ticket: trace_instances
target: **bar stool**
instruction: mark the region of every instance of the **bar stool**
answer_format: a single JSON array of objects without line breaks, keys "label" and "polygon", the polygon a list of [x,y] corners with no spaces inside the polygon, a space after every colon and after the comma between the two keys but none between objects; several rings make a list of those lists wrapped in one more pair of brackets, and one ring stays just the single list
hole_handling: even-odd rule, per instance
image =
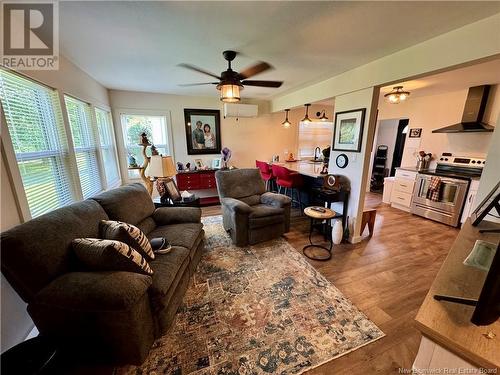
[{"label": "bar stool", "polygon": [[[276,179],[276,183],[278,187],[278,193],[281,193],[281,189],[284,188],[285,194],[286,196],[290,188],[290,196],[292,199],[292,203],[294,202],[298,204],[302,213],[302,205],[299,188],[303,185],[303,180],[301,175],[297,172],[293,172],[286,168],[278,165],[272,164],[272,172]],[[293,196],[295,190],[297,198],[296,201]]]},{"label": "bar stool", "polygon": [[271,166],[266,162],[256,160],[256,166],[260,171],[260,173],[266,184],[266,191],[273,191],[273,182],[275,179]]}]

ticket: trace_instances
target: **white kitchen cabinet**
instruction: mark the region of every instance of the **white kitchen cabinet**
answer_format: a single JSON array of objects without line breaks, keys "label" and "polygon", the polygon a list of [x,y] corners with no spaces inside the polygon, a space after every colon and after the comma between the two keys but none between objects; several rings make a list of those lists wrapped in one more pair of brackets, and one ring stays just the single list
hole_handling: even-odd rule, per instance
[{"label": "white kitchen cabinet", "polygon": [[391,206],[405,211],[410,212],[411,205],[414,186],[417,175],[417,172],[415,171],[403,169],[396,169],[395,177],[391,195]]},{"label": "white kitchen cabinet", "polygon": [[461,219],[461,223],[464,223],[470,216],[473,211],[476,196],[478,191],[479,185],[479,180],[475,179],[471,181],[465,203]]}]

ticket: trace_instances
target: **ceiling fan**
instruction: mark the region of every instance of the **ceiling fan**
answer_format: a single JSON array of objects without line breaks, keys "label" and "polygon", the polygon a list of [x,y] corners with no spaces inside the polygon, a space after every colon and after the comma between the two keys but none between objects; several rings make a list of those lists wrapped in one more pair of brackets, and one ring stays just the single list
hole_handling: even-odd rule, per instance
[{"label": "ceiling fan", "polygon": [[237,55],[236,51],[227,50],[222,53],[225,60],[228,60],[228,67],[226,71],[221,72],[220,76],[197,67],[193,65],[182,63],[179,66],[210,76],[219,80],[218,82],[199,83],[191,84],[184,84],[180,86],[192,86],[212,84],[215,85],[220,92],[220,99],[224,102],[236,102],[240,101],[240,91],[246,86],[254,86],[276,88],[280,87],[284,83],[281,81],[249,80],[247,79],[272,68],[272,66],[265,62],[260,62],[252,66],[245,69],[239,73],[231,69],[231,63]]}]

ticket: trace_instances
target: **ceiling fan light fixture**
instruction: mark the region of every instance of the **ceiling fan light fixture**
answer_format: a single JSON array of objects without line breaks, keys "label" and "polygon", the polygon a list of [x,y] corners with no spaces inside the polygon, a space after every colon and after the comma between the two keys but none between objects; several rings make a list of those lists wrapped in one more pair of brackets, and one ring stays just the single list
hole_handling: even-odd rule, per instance
[{"label": "ceiling fan light fixture", "polygon": [[282,126],[286,129],[290,128],[291,126],[291,124],[288,118],[288,114],[290,110],[291,109],[285,109],[286,117],[284,122],[282,122]]},{"label": "ceiling fan light fixture", "polygon": [[307,104],[303,105],[306,107],[305,117],[300,121],[307,123],[309,123],[313,121],[309,118],[308,113],[308,109],[311,104]]},{"label": "ceiling fan light fixture", "polygon": [[395,86],[392,91],[384,95],[384,96],[389,103],[394,104],[398,104],[408,99],[410,92],[406,91],[403,90],[403,86]]},{"label": "ceiling fan light fixture", "polygon": [[240,85],[228,83],[229,84],[221,84],[216,87],[220,90],[220,100],[223,102],[232,103],[239,102],[241,99],[240,95],[240,91],[242,87]]}]

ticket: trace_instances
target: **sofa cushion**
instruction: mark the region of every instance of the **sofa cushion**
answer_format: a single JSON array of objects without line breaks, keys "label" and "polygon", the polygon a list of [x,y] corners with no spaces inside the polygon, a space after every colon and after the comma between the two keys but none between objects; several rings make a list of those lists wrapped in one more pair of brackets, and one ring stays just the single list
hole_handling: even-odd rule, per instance
[{"label": "sofa cushion", "polygon": [[145,258],[138,252],[129,245],[119,241],[98,239],[94,238],[82,238],[73,240],[72,244],[74,251],[77,256],[79,261],[91,270],[104,271],[124,271],[142,273],[151,275],[153,272]]},{"label": "sofa cushion", "polygon": [[237,198],[248,197],[265,193],[265,184],[258,169],[251,168],[247,169],[219,170],[215,173],[218,191],[221,198]]},{"label": "sofa cushion", "polygon": [[258,218],[276,215],[283,215],[284,213],[284,209],[263,204],[258,204],[251,207],[252,211],[249,216],[251,218]]},{"label": "sofa cushion", "polygon": [[154,272],[152,278],[153,278],[152,285],[149,292],[154,312],[158,312],[167,306],[180,280],[185,272],[189,272],[187,268],[190,261],[188,254],[190,253],[186,248],[178,246],[173,246],[170,252],[166,254],[158,254],[155,259],[150,264]]},{"label": "sofa cushion", "polygon": [[153,250],[148,238],[146,236],[141,230],[134,225],[118,221],[106,220],[100,221],[101,236],[105,239],[120,241],[128,245],[139,252],[143,256],[150,260],[155,258]]},{"label": "sofa cushion", "polygon": [[165,237],[169,243],[173,246],[181,246],[187,249],[192,249],[203,234],[203,225],[200,223],[184,223],[182,224],[174,224],[170,225],[160,226],[148,234],[148,238],[152,239],[156,237]]},{"label": "sofa cushion", "polygon": [[154,204],[149,194],[144,186],[138,182],[130,185],[123,186],[119,188],[107,191],[91,198],[99,203],[104,209],[111,220],[115,220],[137,225],[149,216],[151,216],[155,209]]},{"label": "sofa cushion", "polygon": [[76,258],[71,248],[71,241],[76,238],[83,237],[99,237],[99,221],[108,219],[106,213],[98,203],[92,200],[86,200],[53,211],[15,227],[2,233],[0,242],[1,250],[1,266],[2,272],[9,282],[25,301],[29,302],[37,292],[59,276],[71,271],[75,271],[77,266]]},{"label": "sofa cushion", "polygon": [[239,200],[251,206],[257,205],[261,203],[261,195],[260,195],[257,194],[253,195],[245,197],[241,197],[237,198]]}]

